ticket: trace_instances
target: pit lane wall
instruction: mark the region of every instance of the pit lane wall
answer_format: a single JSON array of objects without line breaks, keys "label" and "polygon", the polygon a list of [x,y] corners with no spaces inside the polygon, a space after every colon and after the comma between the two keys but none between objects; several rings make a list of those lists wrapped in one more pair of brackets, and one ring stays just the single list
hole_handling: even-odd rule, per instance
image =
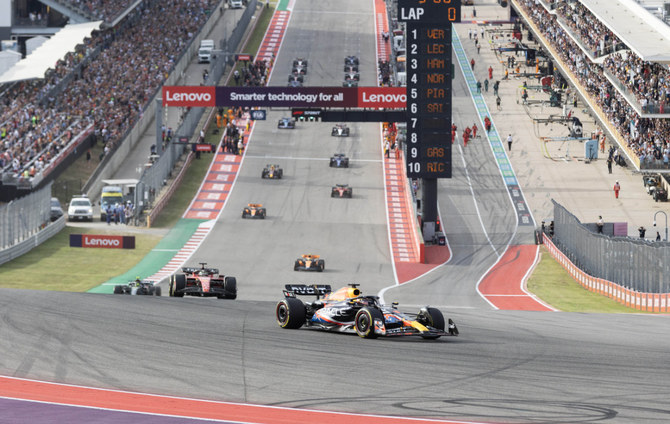
[{"label": "pit lane wall", "polygon": [[580,269],[564,254],[554,245],[550,237],[543,233],[543,242],[549,252],[578,283],[586,289],[592,292],[598,293],[616,301],[621,304],[641,311],[652,312],[670,312],[670,293],[653,293],[641,292],[625,288],[613,282],[601,278],[593,277]]}]

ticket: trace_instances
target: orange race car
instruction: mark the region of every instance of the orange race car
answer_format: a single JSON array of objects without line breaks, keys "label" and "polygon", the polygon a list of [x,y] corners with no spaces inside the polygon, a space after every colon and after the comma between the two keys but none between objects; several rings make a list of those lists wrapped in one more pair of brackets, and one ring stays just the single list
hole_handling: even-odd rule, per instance
[{"label": "orange race car", "polygon": [[312,271],[323,272],[325,266],[325,262],[322,258],[321,260],[319,255],[307,254],[303,254],[300,258],[296,259],[294,265],[294,271],[301,271],[299,270],[308,271]]},{"label": "orange race car", "polygon": [[266,215],[266,208],[261,204],[249,203],[243,210],[242,214],[242,218],[250,218],[265,219]]}]

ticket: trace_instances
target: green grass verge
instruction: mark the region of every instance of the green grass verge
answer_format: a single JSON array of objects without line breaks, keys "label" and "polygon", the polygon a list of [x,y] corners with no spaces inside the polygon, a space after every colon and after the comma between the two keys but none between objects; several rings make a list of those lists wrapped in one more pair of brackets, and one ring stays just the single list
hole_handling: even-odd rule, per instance
[{"label": "green grass verge", "polygon": [[641,313],[638,310],[624,306],[617,302],[602,295],[587,290],[574,280],[568,273],[549,253],[543,246],[541,252],[541,260],[530,277],[527,283],[528,290],[553,307],[562,311],[569,312],[625,313]]},{"label": "green grass verge", "polygon": [[28,253],[0,266],[0,286],[7,288],[84,292],[119,274],[120,270],[129,269],[136,265],[144,256],[148,254],[161,239],[161,235],[143,234],[136,238],[136,249],[73,248],[69,246],[69,234],[88,234],[133,235],[123,231],[123,226],[115,226],[104,230],[87,228],[67,227],[55,236]]}]

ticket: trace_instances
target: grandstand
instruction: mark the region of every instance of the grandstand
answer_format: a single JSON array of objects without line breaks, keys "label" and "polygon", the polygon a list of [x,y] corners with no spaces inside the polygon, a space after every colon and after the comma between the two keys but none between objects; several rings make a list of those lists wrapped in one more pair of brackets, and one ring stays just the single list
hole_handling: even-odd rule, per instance
[{"label": "grandstand", "polygon": [[[16,21],[23,25],[10,30],[18,34],[25,29],[25,16],[35,26],[48,27],[49,22],[86,22],[102,19],[102,25],[60,58],[39,77],[31,74],[28,79],[9,81],[0,86],[0,101],[3,106],[0,116],[0,170],[17,178],[35,183],[53,179],[55,175],[46,175],[58,170],[57,163],[63,160],[62,152],[77,151],[71,148],[73,143],[93,143],[100,140],[104,145],[106,154],[113,154],[125,135],[134,124],[204,22],[211,8],[220,2],[213,0],[194,2],[183,0],[140,0],[132,1],[86,0],[82,1],[44,0],[38,9],[29,9],[34,2],[18,2]],[[51,28],[47,33],[55,33],[58,28]]]},{"label": "grandstand", "polygon": [[668,142],[670,134],[668,103],[670,99],[670,71],[667,65],[670,61],[670,27],[649,13],[641,6],[629,0],[616,0],[605,4],[592,0],[583,0],[576,2],[561,0],[549,4],[532,0],[515,0],[511,3],[528,22],[538,30],[549,43],[548,47],[562,62],[577,80],[580,89],[585,93],[606,128],[627,154],[630,161],[637,169],[667,171],[670,157],[670,146]]}]

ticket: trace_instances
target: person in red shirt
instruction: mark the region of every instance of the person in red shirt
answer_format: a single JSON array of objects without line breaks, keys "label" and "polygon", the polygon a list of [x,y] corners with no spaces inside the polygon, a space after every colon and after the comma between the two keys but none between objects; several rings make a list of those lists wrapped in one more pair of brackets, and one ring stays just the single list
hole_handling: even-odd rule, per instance
[{"label": "person in red shirt", "polygon": [[492,73],[493,73],[493,69],[490,65],[488,69],[489,79],[492,79],[493,78]]},{"label": "person in red shirt", "polygon": [[472,127],[472,135],[473,139],[477,137],[477,132],[478,128],[475,122]]}]

